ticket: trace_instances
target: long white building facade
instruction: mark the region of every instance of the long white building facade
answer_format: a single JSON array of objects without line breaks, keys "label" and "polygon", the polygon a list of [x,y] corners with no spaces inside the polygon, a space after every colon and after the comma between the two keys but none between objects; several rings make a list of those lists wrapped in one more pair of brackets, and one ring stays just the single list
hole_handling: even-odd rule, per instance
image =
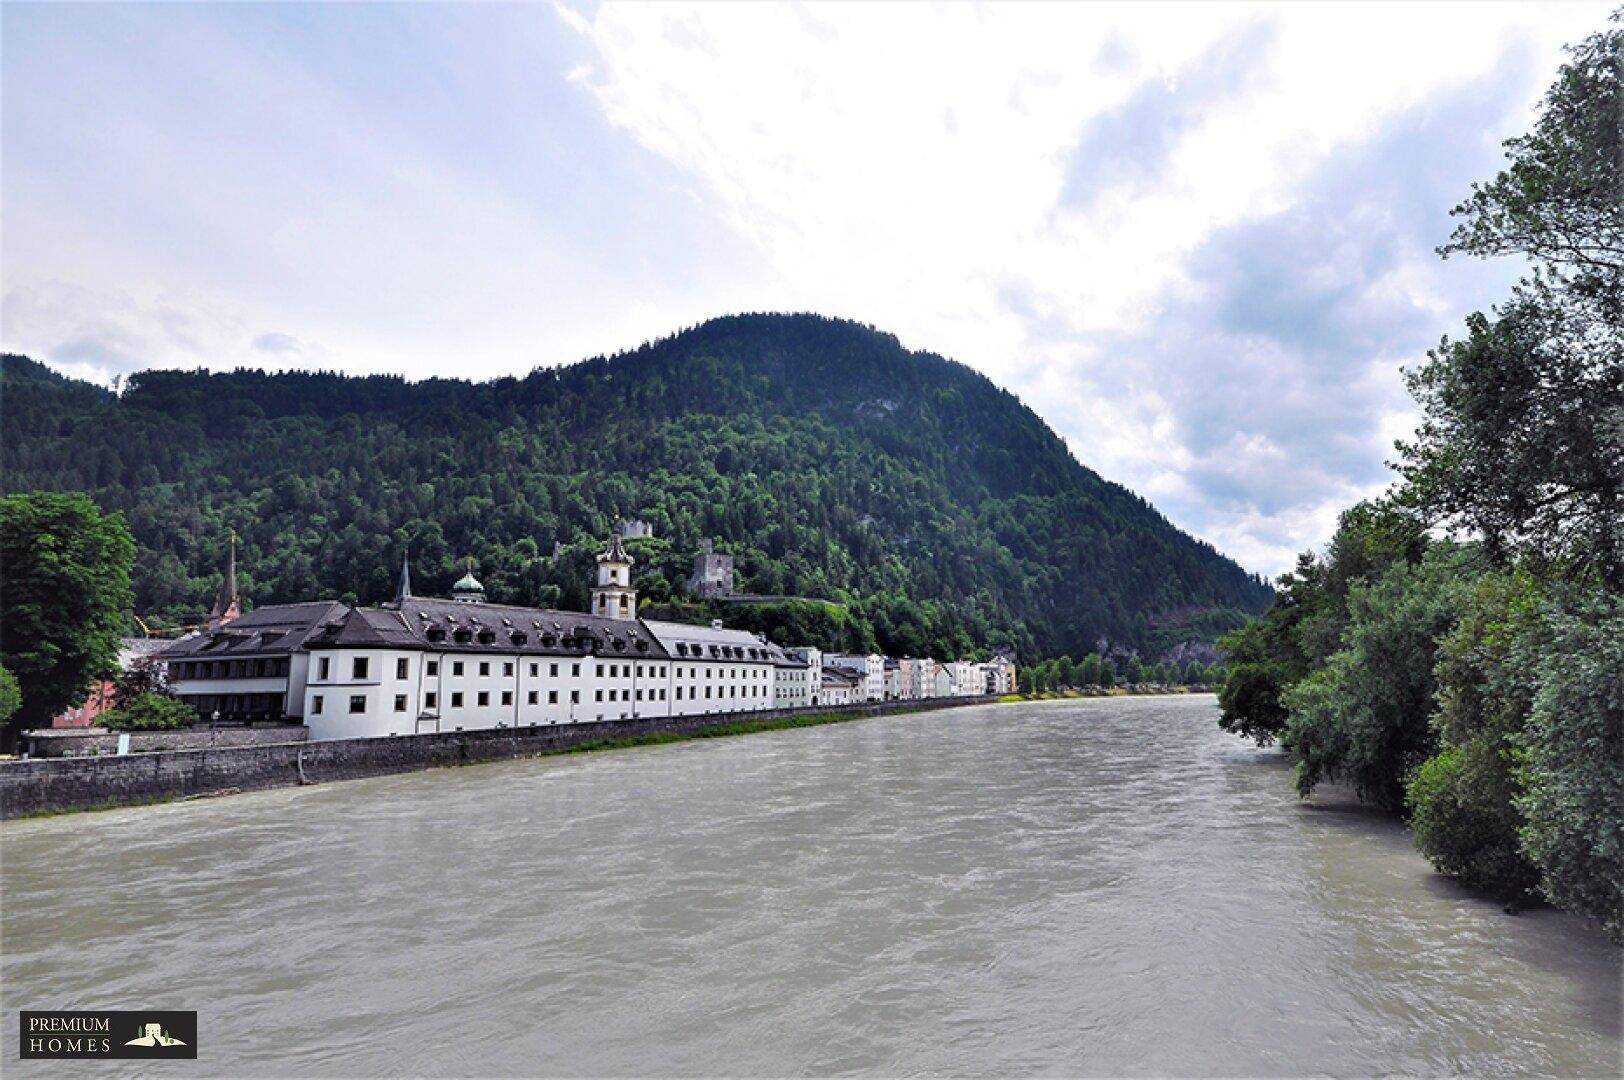
[{"label": "long white building facade", "polygon": [[[303,721],[313,739],[357,738],[504,727],[522,727],[715,713],[739,713],[880,700],[886,695],[884,656],[828,657],[811,647],[788,650],[747,631],[638,618],[631,559],[617,533],[600,554],[589,613],[491,604],[470,568],[449,599],[416,597],[411,592],[409,568],[403,566],[395,600],[375,607],[353,607],[334,602],[266,606],[179,641],[166,650],[171,690],[206,718],[226,722]],[[844,669],[837,689],[827,681],[832,667]]]}]

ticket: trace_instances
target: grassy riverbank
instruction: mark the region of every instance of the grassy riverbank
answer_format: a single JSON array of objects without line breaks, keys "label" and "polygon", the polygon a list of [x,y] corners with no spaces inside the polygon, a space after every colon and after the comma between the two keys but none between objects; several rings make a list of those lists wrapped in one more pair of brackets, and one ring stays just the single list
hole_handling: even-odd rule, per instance
[{"label": "grassy riverbank", "polygon": [[1132,696],[1171,696],[1213,692],[1207,688],[1180,686],[1160,687],[1143,686],[1134,688],[1120,687],[1100,687],[1022,692],[1004,695],[993,700],[997,703],[1009,703],[1088,698],[1098,698]]},{"label": "grassy riverbank", "polygon": [[873,703],[799,714],[744,715],[688,718],[695,722],[651,720],[577,726],[447,733],[391,738],[245,746],[207,752],[181,750],[125,755],[12,762],[0,769],[0,818],[13,819],[214,797],[222,795],[396,774],[430,768],[461,767],[505,761],[612,750],[792,729],[993,702],[989,699],[956,698],[917,702]]}]

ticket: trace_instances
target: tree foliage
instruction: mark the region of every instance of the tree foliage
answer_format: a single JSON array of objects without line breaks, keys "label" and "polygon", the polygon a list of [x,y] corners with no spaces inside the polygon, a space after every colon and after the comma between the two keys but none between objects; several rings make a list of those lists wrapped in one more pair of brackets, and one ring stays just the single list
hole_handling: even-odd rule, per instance
[{"label": "tree foliage", "polygon": [[0,483],[12,490],[80,490],[127,518],[138,545],[135,576],[138,611],[175,622],[196,616],[218,584],[231,530],[240,534],[239,589],[249,604],[328,598],[385,601],[408,545],[419,592],[444,593],[471,555],[492,598],[523,604],[584,606],[594,552],[617,518],[643,518],[658,538],[633,542],[638,587],[652,603],[681,602],[692,555],[702,537],[735,556],[741,590],[824,599],[846,607],[859,635],[896,654],[958,655],[966,645],[1014,645],[1022,657],[1086,653],[1100,637],[1132,647],[1165,646],[1168,634],[1228,628],[1269,603],[1268,586],[1173,526],[1142,499],[1077,464],[1063,441],[1013,396],[963,365],[901,348],[895,338],[852,323],[804,315],[721,318],[629,353],[482,383],[301,373],[144,371],[116,398],[18,357],[4,358]]},{"label": "tree foliage", "polygon": [[16,712],[21,702],[21,695],[16,678],[4,666],[0,664],[0,725],[4,725],[7,720]]},{"label": "tree foliage", "polygon": [[114,709],[102,714],[98,719],[100,726],[115,731],[136,731],[167,730],[190,726],[199,718],[195,710],[175,698],[148,691],[121,703]]},{"label": "tree foliage", "polygon": [[1526,851],[1543,874],[1543,890],[1556,903],[1599,919],[1616,939],[1624,940],[1624,751],[1624,602],[1616,596],[1580,599],[1550,614],[1546,622],[1547,636],[1536,653],[1541,679],[1521,735],[1518,808],[1527,819],[1522,832]]},{"label": "tree foliage", "polygon": [[1281,740],[1298,758],[1297,790],[1305,796],[1324,781],[1343,781],[1354,787],[1360,797],[1392,811],[1402,810],[1408,774],[1434,752],[1437,742],[1428,722],[1436,686],[1434,674],[1438,638],[1452,625],[1470,553],[1442,544],[1427,553],[1419,563],[1399,562],[1370,584],[1353,584],[1347,598],[1349,620],[1341,648],[1283,695],[1289,718]]},{"label": "tree foliage", "polygon": [[1444,253],[1525,257],[1535,268],[1496,317],[1472,316],[1464,340],[1446,341],[1407,379],[1424,416],[1414,441],[1399,445],[1405,500],[1426,518],[1479,534],[1496,560],[1518,555],[1546,563],[1574,578],[1593,570],[1613,590],[1624,588],[1624,144],[1624,30],[1612,28],[1573,47],[1531,133],[1507,142],[1509,166],[1453,211],[1462,220]]},{"label": "tree foliage", "polygon": [[1515,790],[1506,760],[1509,751],[1482,735],[1432,757],[1422,764],[1408,784],[1407,797],[1415,843],[1439,871],[1460,880],[1465,885],[1495,894],[1515,903],[1534,893],[1539,881],[1538,872],[1522,850],[1518,833],[1522,819],[1511,801]]},{"label": "tree foliage", "polygon": [[[1624,115],[1624,32],[1611,28],[1573,48],[1531,134],[1507,143],[1509,166],[1456,210],[1461,225],[1443,252],[1528,258],[1533,270],[1499,311],[1469,317],[1464,339],[1444,342],[1407,380],[1423,415],[1414,441],[1399,444],[1399,482],[1391,498],[1350,510],[1325,556],[1304,555],[1262,620],[1220,642],[1232,665],[1222,693],[1225,726],[1265,743],[1278,735],[1297,757],[1301,792],[1334,778],[1390,810],[1408,806],[1417,845],[1442,872],[1516,902],[1536,888],[1557,903],[1594,916],[1624,940],[1624,516],[1624,181],[1619,118]],[[1463,542],[1428,540],[1431,529],[1457,534]]]},{"label": "tree foliage", "polygon": [[104,513],[82,494],[35,493],[0,497],[0,564],[4,570],[4,588],[0,603],[0,661],[15,677],[22,699],[4,731],[6,746],[15,746],[19,731],[45,725],[56,714],[82,700],[93,680],[115,674],[121,636],[126,632],[131,601],[130,569],[135,547],[120,515]]}]

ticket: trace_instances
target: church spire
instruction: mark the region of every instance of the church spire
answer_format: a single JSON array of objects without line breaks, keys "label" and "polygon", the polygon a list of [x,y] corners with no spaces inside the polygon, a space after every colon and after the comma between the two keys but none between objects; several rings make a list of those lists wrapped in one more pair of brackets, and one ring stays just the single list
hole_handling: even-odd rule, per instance
[{"label": "church spire", "polygon": [[403,601],[412,597],[409,564],[409,547],[404,554],[395,599],[397,605]]},{"label": "church spire", "polygon": [[224,577],[216,595],[208,620],[211,627],[217,627],[236,619],[241,613],[236,576],[236,563],[235,556],[237,541],[237,535],[233,529],[230,535],[228,563]]}]

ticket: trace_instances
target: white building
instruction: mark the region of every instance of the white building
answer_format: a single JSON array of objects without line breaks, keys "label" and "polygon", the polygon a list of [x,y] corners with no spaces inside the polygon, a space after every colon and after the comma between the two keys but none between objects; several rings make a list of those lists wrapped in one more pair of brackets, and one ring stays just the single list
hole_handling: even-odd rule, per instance
[{"label": "white building", "polygon": [[809,695],[807,704],[815,706],[825,704],[822,694],[823,659],[824,655],[820,649],[810,646],[801,646],[785,649],[786,654],[790,661],[805,668],[805,682]]},{"label": "white building", "polygon": [[650,620],[642,621],[670,657],[669,712],[659,715],[685,715],[714,712],[762,711],[774,708],[777,665],[789,662],[782,649],[745,631],[722,628],[717,622],[708,627]]},{"label": "white building", "polygon": [[825,653],[811,646],[786,650],[746,631],[638,618],[630,555],[616,534],[599,555],[589,614],[489,603],[471,567],[447,599],[415,597],[405,565],[394,601],[377,607],[353,607],[334,601],[264,607],[174,643],[164,651],[172,690],[205,717],[228,722],[303,721],[315,740],[848,705],[869,702],[1010,693],[1015,687],[1013,659],[1001,653],[988,663]]},{"label": "white building", "polygon": [[616,536],[599,558],[590,614],[490,604],[472,571],[455,585],[453,600],[413,597],[405,568],[395,601],[377,608],[353,608],[334,602],[261,608],[210,634],[178,642],[165,654],[176,693],[207,717],[218,709],[224,721],[303,718],[315,740],[761,710],[774,709],[780,681],[810,700],[804,667],[766,640],[744,631],[637,619],[630,560]]},{"label": "white building", "polygon": [[209,632],[194,634],[171,643],[161,655],[168,668],[169,690],[205,718],[237,722],[300,720],[305,714],[305,693],[310,657],[302,646],[317,627],[349,610],[337,600],[267,606],[236,617]]},{"label": "white building", "polygon": [[824,658],[825,669],[837,668],[856,673],[862,682],[863,701],[882,701],[885,697],[885,657],[878,654],[859,655],[837,654],[826,654]]},{"label": "white building", "polygon": [[967,661],[961,660],[948,663],[941,666],[948,676],[948,692],[946,696],[974,696],[984,693],[984,679],[977,664]]},{"label": "white building", "polygon": [[910,696],[917,699],[926,699],[936,696],[935,685],[936,662],[930,658],[913,658],[909,672]]},{"label": "white building", "polygon": [[848,668],[824,666],[821,677],[821,688],[822,704],[829,706],[837,706],[864,703],[866,693],[866,677]]},{"label": "white building", "polygon": [[1014,660],[1011,654],[1004,652],[999,652],[984,666],[987,674],[987,694],[1001,696],[1016,692],[1017,684]]},{"label": "white building", "polygon": [[783,648],[783,660],[775,666],[775,708],[807,707],[821,704],[822,655],[820,650],[810,647]]}]

